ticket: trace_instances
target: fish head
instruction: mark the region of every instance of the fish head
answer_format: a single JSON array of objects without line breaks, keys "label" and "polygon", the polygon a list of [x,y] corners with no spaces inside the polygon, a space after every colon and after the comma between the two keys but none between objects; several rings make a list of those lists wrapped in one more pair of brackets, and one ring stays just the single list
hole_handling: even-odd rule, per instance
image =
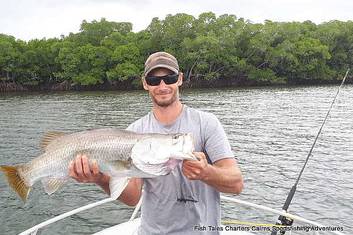
[{"label": "fish head", "polygon": [[140,141],[133,147],[131,156],[132,162],[137,168],[146,173],[157,176],[160,175],[165,175],[169,173],[183,160],[196,160],[196,158],[193,154],[194,150],[194,143],[193,138],[191,134],[169,134],[167,135],[159,135],[148,137]]},{"label": "fish head", "polygon": [[188,133],[184,134],[174,134],[170,137],[172,138],[171,145],[171,154],[170,159],[185,160],[196,160],[192,153],[194,152],[194,140],[192,134]]}]

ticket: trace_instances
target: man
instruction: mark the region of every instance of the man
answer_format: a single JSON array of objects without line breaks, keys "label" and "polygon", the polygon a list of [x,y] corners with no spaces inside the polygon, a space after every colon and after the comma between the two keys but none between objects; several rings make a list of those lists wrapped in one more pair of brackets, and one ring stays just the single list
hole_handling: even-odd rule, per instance
[{"label": "man", "polygon": [[[198,158],[198,161],[185,161],[181,164],[168,175],[149,179],[132,178],[119,198],[119,200],[130,206],[136,205],[141,197],[143,185],[143,202],[141,212],[141,224],[139,228],[139,234],[184,234],[218,234],[218,232],[210,231],[208,226],[220,226],[220,192],[240,194],[243,187],[242,175],[233,156],[227,137],[218,119],[212,114],[194,109],[182,104],[179,99],[179,88],[183,81],[183,74],[179,70],[178,62],[175,57],[165,52],[158,52],[153,54],[146,60],[144,73],[142,80],[144,89],[148,91],[153,103],[152,111],[148,114],[130,125],[127,129],[141,133],[192,133],[194,137],[195,147],[194,155]],[[78,156],[70,166],[70,176],[80,182],[93,182],[99,185],[109,194],[109,176],[100,172],[97,163],[90,164],[87,156]],[[207,227],[206,231],[197,231],[202,226]]]}]

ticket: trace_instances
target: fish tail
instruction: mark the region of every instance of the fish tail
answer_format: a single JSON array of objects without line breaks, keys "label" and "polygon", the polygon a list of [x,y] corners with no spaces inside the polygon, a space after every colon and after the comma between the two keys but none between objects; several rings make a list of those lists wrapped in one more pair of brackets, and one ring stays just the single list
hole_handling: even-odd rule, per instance
[{"label": "fish tail", "polygon": [[8,181],[9,186],[19,195],[24,202],[26,202],[31,187],[27,185],[20,175],[18,170],[21,166],[22,165],[12,166],[7,166],[3,165],[1,166],[0,167],[0,171],[3,171]]}]

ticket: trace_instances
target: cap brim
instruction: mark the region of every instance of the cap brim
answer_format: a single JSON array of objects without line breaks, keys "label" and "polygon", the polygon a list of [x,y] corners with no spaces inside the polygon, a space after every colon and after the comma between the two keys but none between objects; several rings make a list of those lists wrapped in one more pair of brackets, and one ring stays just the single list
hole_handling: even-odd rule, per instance
[{"label": "cap brim", "polygon": [[148,75],[151,71],[157,68],[165,68],[177,74],[179,71],[175,68],[171,66],[167,65],[159,64],[160,65],[156,65],[152,67],[144,73],[144,76]]}]

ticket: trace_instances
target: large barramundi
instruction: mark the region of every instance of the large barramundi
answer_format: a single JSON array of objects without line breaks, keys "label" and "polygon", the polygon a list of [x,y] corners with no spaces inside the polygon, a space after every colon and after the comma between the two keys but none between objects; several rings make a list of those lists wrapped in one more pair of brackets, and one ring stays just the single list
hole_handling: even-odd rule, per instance
[{"label": "large barramundi", "polygon": [[10,185],[25,202],[31,188],[31,186],[40,179],[47,194],[51,194],[61,187],[69,178],[68,171],[69,164],[79,154],[86,154],[91,161],[96,161],[102,171],[111,176],[109,184],[112,198],[117,198],[125,187],[130,177],[138,177],[143,178],[154,177],[167,174],[171,172],[179,162],[185,159],[196,160],[193,154],[194,148],[193,140],[191,134],[139,134],[131,131],[112,129],[100,129],[78,132],[70,134],[58,132],[49,132],[42,139],[41,146],[44,151],[43,154],[27,163],[13,166],[0,165],[0,170],[4,172]]}]

